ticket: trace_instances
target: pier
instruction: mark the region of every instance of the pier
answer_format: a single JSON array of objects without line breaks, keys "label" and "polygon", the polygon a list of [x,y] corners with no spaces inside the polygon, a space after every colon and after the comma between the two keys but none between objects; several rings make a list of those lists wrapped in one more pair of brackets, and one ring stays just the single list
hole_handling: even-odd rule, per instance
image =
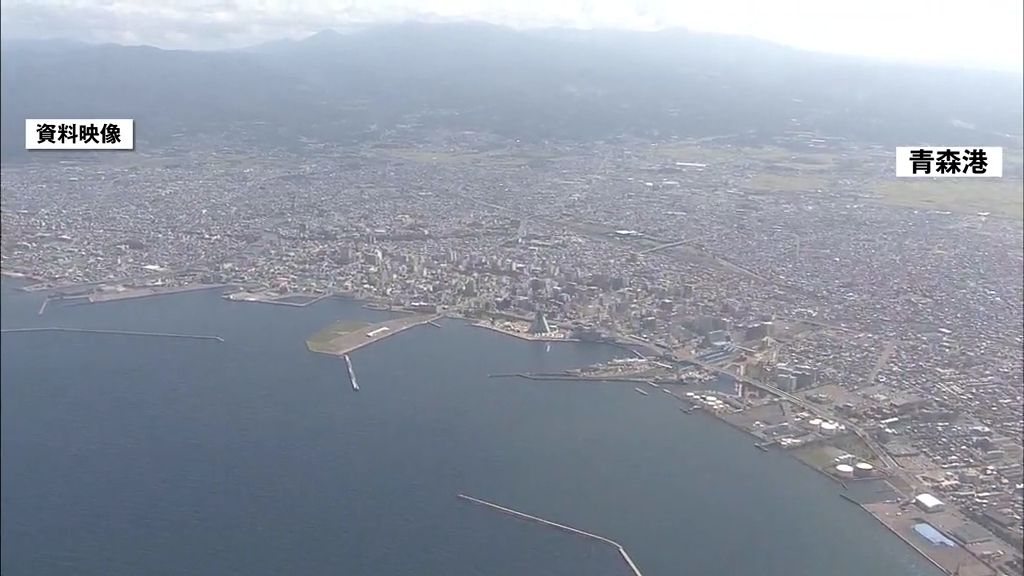
[{"label": "pier", "polygon": [[52,332],[87,333],[110,334],[118,335],[141,336],[171,338],[204,340],[211,340],[220,342],[224,342],[223,338],[219,336],[166,333],[133,331],[98,329],[70,328],[64,327],[40,327],[38,328],[26,328],[4,329],[0,330],[2,334],[13,333]]},{"label": "pier", "polygon": [[617,549],[624,561],[635,576],[643,575],[622,545],[608,538],[565,525],[534,516],[460,493],[456,496],[465,501],[484,506],[518,518],[554,528],[604,543]]},{"label": "pier", "polygon": [[345,354],[344,357],[350,382],[354,391],[359,391],[360,389],[357,382],[352,363],[348,354]]}]

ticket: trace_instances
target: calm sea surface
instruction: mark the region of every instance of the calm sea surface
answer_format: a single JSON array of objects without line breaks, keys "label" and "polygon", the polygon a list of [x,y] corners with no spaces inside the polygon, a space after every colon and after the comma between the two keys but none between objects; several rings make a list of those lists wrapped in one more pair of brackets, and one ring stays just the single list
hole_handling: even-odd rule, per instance
[{"label": "calm sea surface", "polygon": [[421,326],[351,354],[362,391],[350,390],[342,360],[307,352],[303,338],[337,318],[385,319],[353,302],[327,301],[305,308],[226,302],[214,291],[83,306],[49,305],[44,316],[36,315],[42,298],[2,282],[2,327],[61,326],[220,335],[226,342],[65,333],[5,334],[2,339],[2,571],[4,576],[201,574],[206,575],[631,575],[611,548],[460,501],[461,492],[611,538],[624,544],[645,576],[934,575],[935,571],[871,518],[837,496],[841,488],[790,458],[757,450],[749,437],[703,414],[684,415],[666,394],[640,395],[627,384],[492,379],[488,373],[561,370],[615,357],[620,351],[597,345],[529,343],[447,320],[441,329]]}]

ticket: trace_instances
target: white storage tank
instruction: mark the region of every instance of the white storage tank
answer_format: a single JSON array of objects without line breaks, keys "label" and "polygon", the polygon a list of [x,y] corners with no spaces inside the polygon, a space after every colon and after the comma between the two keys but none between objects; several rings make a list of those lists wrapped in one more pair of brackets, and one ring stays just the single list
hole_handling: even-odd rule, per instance
[{"label": "white storage tank", "polygon": [[848,464],[839,464],[835,466],[835,473],[839,476],[843,478],[850,478],[854,476],[854,467]]},{"label": "white storage tank", "polygon": [[863,462],[858,462],[854,467],[854,472],[857,477],[871,477],[874,473],[874,466],[869,463]]}]

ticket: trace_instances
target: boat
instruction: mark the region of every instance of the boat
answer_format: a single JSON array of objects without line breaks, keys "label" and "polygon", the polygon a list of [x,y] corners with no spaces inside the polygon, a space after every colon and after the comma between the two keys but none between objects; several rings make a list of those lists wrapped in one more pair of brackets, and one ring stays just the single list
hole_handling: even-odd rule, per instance
[{"label": "boat", "polygon": [[635,391],[643,395],[647,396],[648,394],[648,392],[638,387],[634,389],[636,390]]}]

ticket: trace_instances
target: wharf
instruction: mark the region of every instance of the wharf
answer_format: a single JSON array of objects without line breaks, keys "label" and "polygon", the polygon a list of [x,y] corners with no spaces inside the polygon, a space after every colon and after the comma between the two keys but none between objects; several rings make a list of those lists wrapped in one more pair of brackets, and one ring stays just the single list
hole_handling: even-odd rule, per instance
[{"label": "wharf", "polygon": [[120,291],[110,292],[100,292],[87,295],[87,299],[89,303],[98,303],[151,297],[199,291],[211,290],[228,287],[224,284],[194,284],[185,286],[171,287],[156,286],[142,287],[130,287]]}]

